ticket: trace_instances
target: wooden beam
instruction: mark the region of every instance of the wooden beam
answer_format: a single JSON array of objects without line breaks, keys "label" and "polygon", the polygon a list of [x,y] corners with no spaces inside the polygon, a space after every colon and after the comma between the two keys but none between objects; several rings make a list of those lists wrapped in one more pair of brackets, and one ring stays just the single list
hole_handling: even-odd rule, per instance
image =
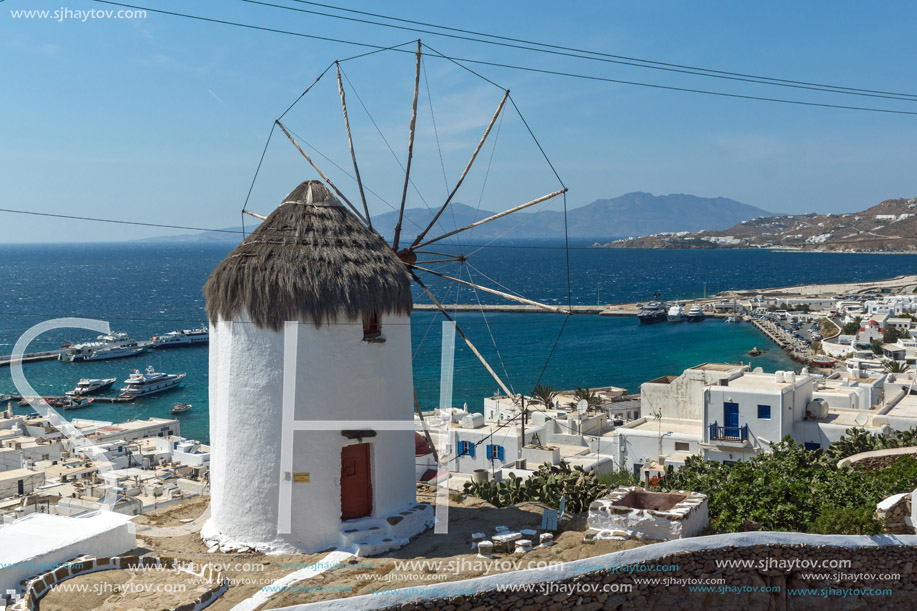
[{"label": "wooden beam", "polygon": [[[470,349],[484,366],[508,397],[513,397],[514,393],[506,386],[497,374],[463,332],[456,323],[456,331],[463,339]],[[455,322],[443,306],[435,297],[432,293],[416,275],[412,273],[413,278],[429,297],[446,318],[449,321]]]},{"label": "wooden beam", "polygon": [[316,171],[320,176],[335,192],[342,201],[347,204],[359,219],[368,224],[368,222],[349,200],[344,195],[304,151],[285,128],[279,120],[275,122],[294,146]]},{"label": "wooden beam", "polygon": [[446,233],[440,236],[421,243],[416,248],[420,248],[456,234],[476,227],[506,216],[513,213],[538,204],[553,198],[559,195],[566,193],[569,189],[565,188],[563,189],[543,196],[500,213],[491,216],[461,228]]},{"label": "wooden beam", "polygon": [[562,308],[548,305],[483,286],[471,283],[454,277],[448,276],[426,268],[419,267],[415,265],[413,269],[426,272],[441,278],[455,282],[459,284],[496,295],[505,299],[537,307],[554,313],[571,314],[571,312]]},{"label": "wooden beam", "polygon": [[405,178],[398,219],[395,230],[393,242],[393,249],[397,252],[399,244],[404,212],[406,203],[406,195],[410,179],[417,112],[418,102],[420,70],[421,70],[421,41],[417,40],[416,62],[415,83],[412,107],[412,115],[409,127],[409,137],[408,156],[405,174]]},{"label": "wooden beam", "polygon": [[504,106],[510,92],[506,90],[504,95],[499,104],[497,109],[457,183],[444,204],[434,216],[428,225],[415,239],[410,248],[413,248],[420,244],[425,236],[434,225],[448,206],[463,182],[485,142]]},{"label": "wooden beam", "polygon": [[335,61],[337,76],[337,80],[342,109],[348,141],[354,167],[356,179],[361,197],[366,221],[369,228],[372,229],[371,219],[369,214],[368,207],[353,144],[346,104],[345,92],[343,87],[339,62]]}]

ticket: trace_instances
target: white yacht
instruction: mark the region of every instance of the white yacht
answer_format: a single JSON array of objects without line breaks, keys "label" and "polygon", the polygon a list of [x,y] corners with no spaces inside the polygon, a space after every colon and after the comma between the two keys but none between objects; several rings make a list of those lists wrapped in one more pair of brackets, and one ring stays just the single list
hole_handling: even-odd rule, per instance
[{"label": "white yacht", "polygon": [[156,348],[185,347],[199,345],[207,345],[209,342],[209,328],[202,327],[197,329],[174,331],[158,336],[153,336],[151,346]]},{"label": "white yacht", "polygon": [[62,361],[72,362],[120,358],[134,356],[145,351],[146,347],[131,339],[124,333],[114,333],[107,335],[101,335],[93,342],[89,342],[67,346],[58,358]]},{"label": "white yacht", "polygon": [[680,303],[676,302],[669,308],[667,314],[667,318],[668,322],[679,322],[683,321],[685,313],[683,307]]},{"label": "white yacht", "polygon": [[125,386],[121,388],[121,397],[140,397],[169,390],[178,386],[187,374],[168,374],[155,372],[153,366],[148,366],[145,373],[141,373],[137,370],[133,370],[128,379],[124,381]]},{"label": "white yacht", "polygon": [[85,396],[99,393],[108,389],[116,382],[116,378],[108,379],[81,379],[73,390],[66,391],[65,395],[69,397],[80,396]]},{"label": "white yacht", "polygon": [[686,318],[688,322],[696,322],[703,321],[705,317],[705,314],[702,307],[697,303],[695,302],[689,310],[687,311]]}]

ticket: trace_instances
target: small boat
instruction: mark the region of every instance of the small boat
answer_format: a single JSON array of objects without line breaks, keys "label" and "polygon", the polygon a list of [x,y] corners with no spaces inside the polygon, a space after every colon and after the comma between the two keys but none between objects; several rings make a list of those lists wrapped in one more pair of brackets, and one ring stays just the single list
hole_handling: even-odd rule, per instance
[{"label": "small boat", "polygon": [[736,316],[730,316],[725,319],[725,322],[730,323],[736,323],[740,322],[740,318]]},{"label": "small boat", "polygon": [[683,322],[685,313],[683,306],[679,303],[675,302],[669,309],[666,317],[668,322]]},{"label": "small boat", "polygon": [[116,382],[116,378],[108,379],[81,379],[74,389],[65,392],[67,397],[81,396],[85,396],[99,393],[109,389]]},{"label": "small boat", "polygon": [[93,403],[93,398],[71,397],[67,397],[59,400],[54,403],[55,407],[63,408],[65,410],[70,410],[84,408],[89,406]]},{"label": "small boat", "polygon": [[173,406],[169,411],[174,414],[178,414],[183,413],[188,411],[192,408],[191,404],[182,403],[178,403]]},{"label": "small boat", "polygon": [[818,367],[822,367],[826,368],[828,367],[832,367],[837,363],[836,359],[824,357],[817,358],[813,358],[810,362],[812,366]]},{"label": "small boat", "polygon": [[145,396],[169,390],[178,387],[186,374],[169,374],[156,372],[152,366],[148,366],[145,373],[141,373],[137,370],[133,370],[128,379],[124,381],[125,386],[121,388],[120,396],[125,398]]},{"label": "small boat", "polygon": [[705,314],[702,307],[697,303],[695,302],[692,306],[687,312],[685,317],[688,322],[699,322],[705,320]]}]

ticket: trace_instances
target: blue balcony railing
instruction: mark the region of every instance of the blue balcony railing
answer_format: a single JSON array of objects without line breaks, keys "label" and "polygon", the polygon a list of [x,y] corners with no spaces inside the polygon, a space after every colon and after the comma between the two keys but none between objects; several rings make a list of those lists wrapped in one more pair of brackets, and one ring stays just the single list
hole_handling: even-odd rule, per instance
[{"label": "blue balcony railing", "polygon": [[744,442],[748,440],[748,425],[731,427],[727,426],[720,426],[715,422],[709,426],[709,432],[710,440],[737,442]]}]

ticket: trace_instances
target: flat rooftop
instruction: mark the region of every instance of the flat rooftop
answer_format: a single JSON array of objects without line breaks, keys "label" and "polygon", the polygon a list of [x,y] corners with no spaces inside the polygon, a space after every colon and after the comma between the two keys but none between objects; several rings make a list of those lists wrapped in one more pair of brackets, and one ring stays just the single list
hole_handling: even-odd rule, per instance
[{"label": "flat rooftop", "polygon": [[727,372],[743,368],[742,365],[723,363],[705,363],[692,367],[689,369],[708,371]]},{"label": "flat rooftop", "polygon": [[667,419],[663,418],[660,422],[652,419],[635,426],[618,427],[618,429],[624,428],[631,430],[649,431],[655,433],[661,429],[663,433],[669,432],[693,435],[701,435],[703,428],[703,424],[701,420],[692,421]]},{"label": "flat rooftop", "polygon": [[909,394],[902,398],[900,402],[895,405],[886,415],[890,417],[917,418],[917,395]]}]

